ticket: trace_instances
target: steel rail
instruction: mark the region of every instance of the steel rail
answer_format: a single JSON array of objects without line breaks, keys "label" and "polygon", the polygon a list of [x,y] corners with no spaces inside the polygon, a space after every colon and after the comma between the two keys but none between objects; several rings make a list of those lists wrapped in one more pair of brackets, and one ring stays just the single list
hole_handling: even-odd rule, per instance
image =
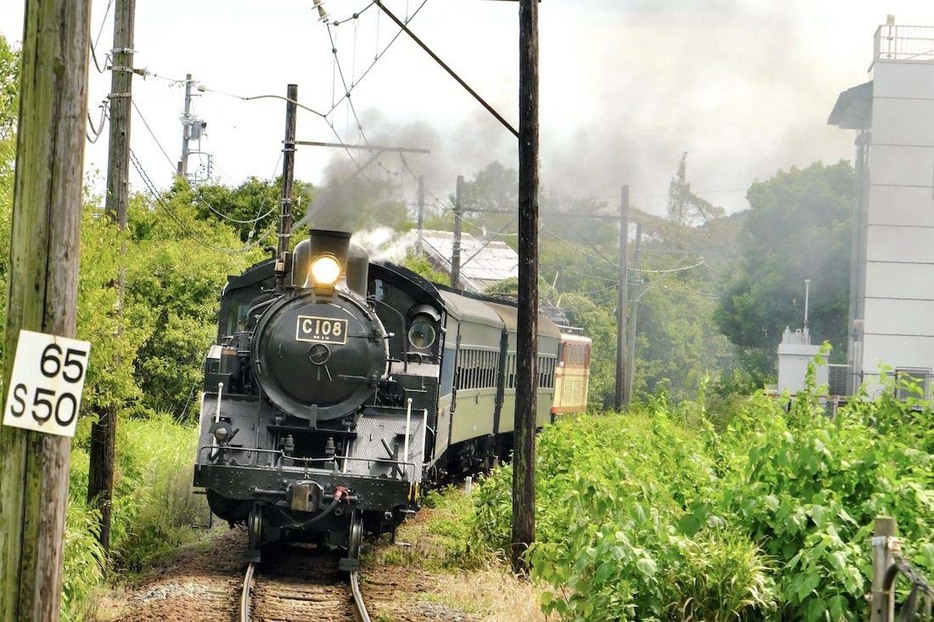
[{"label": "steel rail", "polygon": [[253,582],[256,564],[252,562],[247,565],[244,578],[241,595],[240,608],[240,622],[250,622],[250,594]]},{"label": "steel rail", "polygon": [[371,619],[367,611],[363,597],[359,587],[358,576],[358,572],[350,572],[350,578],[351,590],[353,594],[353,598],[356,618],[359,622],[371,622]]},{"label": "steel rail", "polygon": [[[239,618],[240,622],[251,622],[250,609],[251,601],[250,599],[252,586],[253,586],[256,564],[251,562],[247,566],[245,573],[241,591],[240,606],[240,614]],[[359,585],[358,572],[349,572],[350,584],[353,598],[354,616],[357,622],[371,622]]]}]

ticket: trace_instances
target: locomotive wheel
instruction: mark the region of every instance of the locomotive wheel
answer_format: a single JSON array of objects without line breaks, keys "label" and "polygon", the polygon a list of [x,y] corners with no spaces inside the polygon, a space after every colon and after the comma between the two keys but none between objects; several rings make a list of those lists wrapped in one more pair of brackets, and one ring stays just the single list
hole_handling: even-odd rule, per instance
[{"label": "locomotive wheel", "polygon": [[339,560],[339,569],[344,571],[355,572],[359,567],[359,558],[361,545],[363,537],[363,520],[362,513],[357,510],[352,510],[348,532],[348,543],[347,547],[348,551],[347,557]]},{"label": "locomotive wheel", "polygon": [[248,562],[260,562],[260,548],[262,543],[263,519],[262,504],[254,504],[247,521],[248,532],[249,536],[249,544],[246,556]]}]

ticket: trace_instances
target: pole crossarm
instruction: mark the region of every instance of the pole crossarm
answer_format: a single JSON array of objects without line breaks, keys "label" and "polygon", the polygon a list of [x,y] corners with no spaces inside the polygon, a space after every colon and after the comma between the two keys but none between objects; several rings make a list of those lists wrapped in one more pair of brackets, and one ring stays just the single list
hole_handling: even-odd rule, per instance
[{"label": "pole crossarm", "polygon": [[294,141],[295,146],[309,146],[359,150],[379,152],[430,154],[430,149],[410,147],[395,147],[379,145],[364,145],[328,142],[322,141]]},{"label": "pole crossarm", "polygon": [[[619,222],[622,217],[618,214],[614,215],[604,214],[583,214],[564,212],[540,212],[540,217],[555,218],[571,218],[601,220],[610,220]],[[517,210],[493,208],[480,208],[465,206],[463,212],[480,213],[495,213],[517,215]]]}]

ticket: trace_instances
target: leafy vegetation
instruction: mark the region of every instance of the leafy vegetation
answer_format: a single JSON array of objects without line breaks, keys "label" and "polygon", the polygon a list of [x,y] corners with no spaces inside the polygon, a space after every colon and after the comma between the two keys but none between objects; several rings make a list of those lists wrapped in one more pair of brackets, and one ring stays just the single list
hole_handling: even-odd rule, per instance
[{"label": "leafy vegetation", "polygon": [[98,514],[86,501],[88,462],[87,442],[90,418],[79,419],[80,429],[72,449],[69,489],[70,493],[64,545],[64,578],[62,612],[65,620],[81,620],[93,609],[93,595],[103,582],[106,568],[116,567],[124,572],[144,569],[163,556],[198,538],[202,532],[191,529],[193,525],[206,522],[206,505],[191,494],[190,465],[196,449],[196,431],[189,426],[178,423],[166,414],[147,419],[129,419],[120,423],[116,460],[118,478],[114,493],[111,558],[108,562],[97,540]]},{"label": "leafy vegetation", "polygon": [[[931,405],[915,409],[888,396],[877,402],[855,402],[828,418],[816,398],[801,395],[787,412],[775,401],[759,393],[745,400],[725,430],[719,433],[708,423],[701,403],[686,403],[674,408],[661,399],[627,415],[583,416],[562,421],[540,434],[537,459],[537,542],[529,553],[534,575],[554,588],[542,605],[564,619],[589,620],[623,619],[660,620],[703,619],[746,619],[857,620],[865,617],[863,596],[869,588],[870,551],[867,543],[875,515],[895,515],[910,559],[929,573],[934,567],[934,529],[929,520],[934,504],[934,458],[930,452]],[[508,547],[511,515],[511,470],[507,467],[496,470],[478,492],[476,527],[477,539],[495,549]],[[917,425],[893,425],[911,420]]]},{"label": "leafy vegetation", "polygon": [[97,538],[99,526],[99,516],[97,511],[87,506],[82,499],[72,498],[69,502],[66,515],[63,554],[64,567],[61,612],[64,620],[84,620],[92,608],[92,597],[104,579],[105,558]]},{"label": "leafy vegetation", "polygon": [[142,393],[138,407],[149,412],[172,412],[181,417],[192,416],[192,390],[201,379],[201,362],[209,344],[214,337],[218,295],[228,275],[239,272],[253,260],[263,257],[259,249],[247,246],[245,254],[236,251],[245,248],[230,227],[197,219],[197,209],[175,195],[156,205],[137,196],[130,213],[130,247],[126,256],[131,257],[126,270],[126,305],[131,309],[143,309],[150,329],[133,357],[135,361],[134,378]]}]

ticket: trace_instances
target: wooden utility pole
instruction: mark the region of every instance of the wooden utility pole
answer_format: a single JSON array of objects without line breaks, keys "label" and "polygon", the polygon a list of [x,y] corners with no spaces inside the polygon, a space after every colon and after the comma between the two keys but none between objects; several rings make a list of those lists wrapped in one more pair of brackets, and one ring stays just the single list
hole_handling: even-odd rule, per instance
[{"label": "wooden utility pole", "polygon": [[629,201],[629,185],[623,185],[621,192],[620,215],[619,270],[619,294],[617,308],[617,341],[614,408],[619,411],[628,400],[624,399],[625,375],[625,365],[627,356],[626,341],[626,312],[628,304],[628,295],[627,291],[628,279],[627,253],[628,249]]},{"label": "wooden utility pole", "polygon": [[528,572],[528,565],[523,555],[535,538],[535,449],[537,372],[538,278],[538,194],[539,190],[538,57],[538,0],[520,0],[519,17],[520,86],[519,91],[519,157],[518,236],[519,264],[518,312],[520,319],[517,334],[517,378],[514,429],[513,485],[512,566],[515,572]]},{"label": "wooden utility pole", "polygon": [[895,600],[891,592],[887,592],[883,589],[885,576],[893,561],[893,551],[891,545],[896,533],[896,520],[892,517],[879,516],[875,518],[872,542],[872,575],[870,605],[870,622],[886,622],[895,620],[894,611]]},{"label": "wooden utility pole", "polygon": [[[107,189],[105,200],[105,215],[118,224],[121,234],[126,230],[129,189],[129,159],[131,120],[135,0],[116,0],[114,22],[112,80],[110,98],[110,120]],[[98,538],[104,550],[109,552],[114,478],[115,442],[119,404],[114,403],[105,407],[91,429],[88,486],[88,501],[96,506],[100,513],[100,528]],[[117,279],[118,297],[117,306],[119,335],[124,294],[125,274],[123,259],[126,250],[125,243],[121,241],[121,263]]]},{"label": "wooden utility pole", "polygon": [[296,145],[296,126],[298,97],[296,84],[288,84],[287,89],[287,99],[284,142],[283,151],[282,188],[280,202],[280,216],[278,230],[277,260],[275,268],[277,291],[284,291],[285,285],[285,278],[291,268],[290,240],[292,227],[292,196],[294,180],[294,164]]},{"label": "wooden utility pole", "polygon": [[456,182],[456,190],[454,210],[454,226],[451,265],[451,287],[457,288],[460,276],[461,256],[462,221],[463,207],[463,195],[464,177],[458,174]]},{"label": "wooden utility pole", "polygon": [[107,190],[105,201],[105,213],[124,230],[127,223],[127,210],[129,191],[129,150],[130,144],[133,62],[135,0],[117,0],[115,5],[113,41],[113,57],[110,99],[110,121]]},{"label": "wooden utility pole", "polygon": [[[19,118],[13,207],[3,377],[8,388],[21,328],[73,338],[75,332],[79,241],[86,125],[90,0],[27,0],[25,7]],[[70,438],[0,426],[0,621],[58,620],[62,582],[62,549],[67,497]]]},{"label": "wooden utility pole", "polygon": [[623,397],[623,403],[628,406],[632,399],[635,359],[635,342],[637,334],[637,325],[639,301],[641,297],[641,275],[639,271],[641,266],[641,248],[642,234],[641,223],[636,223],[636,230],[635,248],[634,257],[634,265],[636,276],[634,283],[634,293],[632,300],[631,316],[629,322],[628,353],[628,362],[626,368],[626,376],[625,391]]}]

